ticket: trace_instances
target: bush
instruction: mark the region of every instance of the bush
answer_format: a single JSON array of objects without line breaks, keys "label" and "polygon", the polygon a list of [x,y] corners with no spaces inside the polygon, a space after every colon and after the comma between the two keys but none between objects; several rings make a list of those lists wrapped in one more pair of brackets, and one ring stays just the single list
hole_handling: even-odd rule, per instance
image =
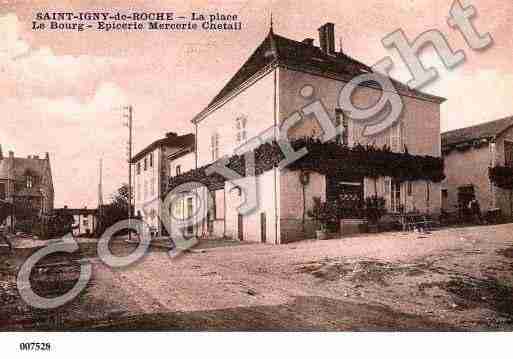
[{"label": "bush", "polygon": [[377,224],[382,216],[386,214],[386,202],[384,198],[377,196],[372,196],[365,199],[365,216],[369,222],[369,223],[373,224]]},{"label": "bush", "polygon": [[326,231],[327,227],[329,224],[337,221],[339,217],[339,211],[335,203],[322,202],[319,197],[313,197],[314,205],[312,209],[308,211],[308,216],[319,222],[321,226],[321,231]]}]

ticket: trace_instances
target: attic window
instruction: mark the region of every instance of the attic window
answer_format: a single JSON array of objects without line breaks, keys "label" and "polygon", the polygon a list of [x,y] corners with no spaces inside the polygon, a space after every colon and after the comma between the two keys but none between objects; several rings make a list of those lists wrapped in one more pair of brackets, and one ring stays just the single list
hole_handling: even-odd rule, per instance
[{"label": "attic window", "polygon": [[26,178],[26,188],[31,189],[29,188],[33,188],[34,182],[34,177],[30,175],[27,175]]},{"label": "attic window", "polygon": [[243,142],[247,139],[247,135],[246,128],[247,121],[246,117],[242,116],[236,119],[236,139],[237,143]]}]

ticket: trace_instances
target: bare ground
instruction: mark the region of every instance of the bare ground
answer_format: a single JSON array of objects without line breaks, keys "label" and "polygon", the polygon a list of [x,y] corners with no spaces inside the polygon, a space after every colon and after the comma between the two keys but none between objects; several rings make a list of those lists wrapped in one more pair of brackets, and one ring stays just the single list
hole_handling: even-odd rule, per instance
[{"label": "bare ground", "polygon": [[[231,242],[205,243],[178,258],[171,259],[165,251],[155,249],[141,261],[125,269],[111,269],[94,258],[94,279],[81,296],[64,307],[51,311],[31,311],[20,304],[11,288],[0,293],[7,304],[0,309],[1,326],[6,330],[240,330],[402,330],[512,330],[513,323],[513,225],[473,227],[441,230],[429,235],[391,233],[323,241],[307,241],[278,246],[259,244],[237,245]],[[82,256],[94,257],[94,250],[83,245]],[[131,249],[118,244],[118,254],[128,253]],[[11,265],[15,268],[20,259],[10,258]]]}]

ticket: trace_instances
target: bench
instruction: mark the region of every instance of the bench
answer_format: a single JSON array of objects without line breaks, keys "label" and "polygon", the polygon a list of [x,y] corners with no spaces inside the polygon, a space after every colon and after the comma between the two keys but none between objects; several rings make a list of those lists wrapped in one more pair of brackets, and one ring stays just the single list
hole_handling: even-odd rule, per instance
[{"label": "bench", "polygon": [[422,230],[428,233],[435,225],[439,225],[439,222],[433,219],[430,215],[422,214],[406,214],[402,216],[401,220],[403,231],[413,231],[416,229]]}]

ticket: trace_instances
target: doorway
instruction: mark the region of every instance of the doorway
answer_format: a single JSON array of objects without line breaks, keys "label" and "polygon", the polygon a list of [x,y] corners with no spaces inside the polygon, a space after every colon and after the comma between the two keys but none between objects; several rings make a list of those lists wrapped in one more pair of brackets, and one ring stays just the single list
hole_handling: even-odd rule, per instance
[{"label": "doorway", "polygon": [[243,218],[242,214],[238,214],[238,227],[237,225],[238,239],[239,241],[243,241],[244,240],[243,233]]},{"label": "doorway", "polygon": [[266,232],[267,227],[266,220],[266,216],[265,212],[262,212],[260,216],[261,230],[261,241],[262,243],[266,243],[266,238],[267,230]]},{"label": "doorway", "polygon": [[[194,214],[193,202],[193,198],[192,197],[188,197],[187,199],[186,212],[186,216],[187,220],[191,220]],[[194,230],[193,227],[194,226],[188,226],[187,229],[187,234],[192,235]]]}]

